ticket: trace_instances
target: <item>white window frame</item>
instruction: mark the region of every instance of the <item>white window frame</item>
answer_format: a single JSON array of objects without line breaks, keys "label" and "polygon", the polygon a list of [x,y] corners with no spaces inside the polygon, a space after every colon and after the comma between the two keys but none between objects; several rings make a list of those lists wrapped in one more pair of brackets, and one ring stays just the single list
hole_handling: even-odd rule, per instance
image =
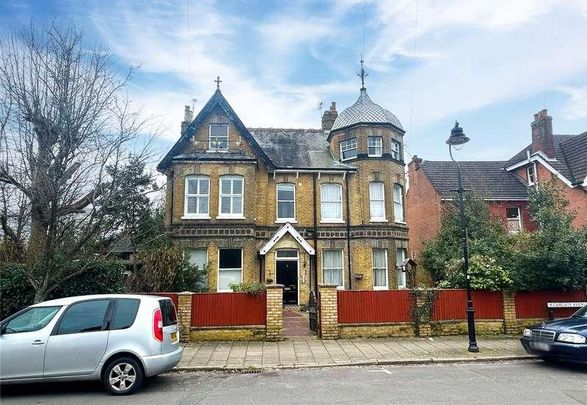
[{"label": "white window frame", "polygon": [[345,290],[344,263],[344,250],[342,249],[323,249],[322,252],[322,282],[325,283],[324,271],[326,270],[333,269],[339,269],[337,268],[325,268],[325,264],[324,255],[325,252],[340,252],[341,258],[341,264],[340,271],[341,275],[342,285],[336,287],[340,290]]},{"label": "white window frame", "polygon": [[[208,148],[209,146],[209,151],[221,152],[228,151],[229,147],[229,125],[225,123],[211,123],[209,126],[209,141]],[[214,126],[224,126],[226,129],[226,148],[222,148],[214,147],[212,143],[212,127]]]},{"label": "white window frame", "polygon": [[391,149],[391,154],[392,158],[396,160],[401,161],[401,143],[393,139],[392,138]]},{"label": "white window frame", "polygon": [[[516,206],[517,207],[506,207],[506,220],[507,229],[510,234],[514,234],[520,232],[522,229],[522,222],[521,211],[520,207]],[[516,229],[511,229],[510,226],[510,218],[508,218],[507,213],[508,209],[517,209],[518,216],[517,217],[517,224],[518,228]],[[512,220],[515,218],[511,218]]]},{"label": "white window frame", "polygon": [[[385,290],[389,289],[389,285],[388,264],[388,253],[387,249],[372,249],[372,267],[373,289],[376,290]],[[375,272],[376,268],[374,267],[374,260],[375,252],[383,252],[385,259],[385,268],[377,268],[377,269],[381,270],[385,270],[385,285],[383,286],[375,286]]]},{"label": "white window frame", "polygon": [[[401,265],[398,265],[399,261],[398,260],[399,252],[402,252],[402,264],[405,259],[406,259],[407,255],[407,249],[403,248],[396,248],[396,280],[397,288],[400,289],[405,289],[407,286],[407,275],[406,271],[405,266]],[[400,277],[399,279],[400,270],[403,274],[403,284],[400,284]]]},{"label": "white window frame", "polygon": [[[342,209],[343,211],[342,196],[342,185],[338,183],[324,183],[320,185],[320,223],[343,223],[343,214]],[[340,217],[336,218],[324,218],[324,203],[335,203],[338,202],[340,205]],[[324,201],[323,187],[327,185],[332,185],[337,186],[339,193],[339,201],[328,201]]]},{"label": "white window frame", "polygon": [[[368,139],[368,156],[371,157],[381,157],[383,153],[383,138],[380,136],[369,136]],[[378,153],[371,153],[371,148],[373,148],[377,151],[378,149]],[[372,140],[374,144],[372,146]]]},{"label": "white window frame", "polygon": [[[295,183],[283,182],[276,184],[276,223],[286,223],[284,222],[296,223],[296,188]],[[293,204],[293,212],[294,214],[292,218],[279,218],[279,202],[280,204],[279,195],[279,187],[284,185],[293,186],[293,200],[287,200],[281,201],[285,203],[292,202]]]},{"label": "white window frame", "polygon": [[[220,290],[220,279],[221,279],[220,275],[221,271],[231,271],[240,270],[240,283],[244,282],[243,281],[243,248],[218,248],[217,255],[218,260],[217,263],[217,267],[218,271],[217,276],[217,292],[232,292],[231,288],[225,289]],[[240,250],[241,254],[241,268],[230,268],[220,269],[220,250],[227,250],[229,249]]]},{"label": "white window frame", "polygon": [[[182,219],[210,219],[209,213],[210,201],[210,177],[203,175],[189,175],[184,177],[184,214]],[[196,213],[188,213],[188,197],[196,198]],[[190,194],[189,192],[188,182],[194,180],[198,182],[198,193],[194,194]],[[202,180],[206,180],[208,184],[208,193],[204,194],[200,193],[200,186],[199,182]],[[201,198],[207,198],[208,201],[206,209],[206,213],[199,213],[200,204]]]},{"label": "white window frame", "polygon": [[[370,218],[370,222],[387,222],[385,208],[385,186],[384,182],[380,181],[369,182],[369,186]],[[374,200],[372,194],[371,186],[375,184],[381,184],[382,188],[382,193],[383,199],[381,200]],[[382,204],[383,208],[383,216],[381,217],[373,217],[372,212],[372,206],[371,206],[374,201],[379,202]]]},{"label": "white window frame", "polygon": [[[356,159],[357,157],[356,155],[351,157],[347,158],[344,157],[344,152],[353,151],[353,150],[357,151],[357,155],[358,153],[358,146],[357,137],[341,141],[339,146],[340,148],[340,155],[341,161],[346,161]],[[348,148],[347,145],[351,145]]]},{"label": "white window frame", "polygon": [[[526,174],[527,178],[528,186],[531,186],[536,184],[536,165],[537,164],[533,163],[532,164],[526,167]],[[532,177],[530,174],[530,169],[532,169]]]},{"label": "white window frame", "polygon": [[[218,209],[218,214],[217,219],[244,219],[245,197],[245,184],[243,176],[235,175],[224,175],[219,177],[219,186]],[[222,197],[230,197],[230,213],[222,213]],[[222,189],[222,180],[231,180],[231,194],[223,194]],[[233,188],[233,182],[236,180],[240,180],[242,183],[242,194],[233,194],[232,190]],[[241,198],[241,213],[234,213],[233,200],[239,197]]]},{"label": "white window frame", "polygon": [[[393,188],[393,200],[394,206],[393,208],[394,222],[398,223],[405,224],[404,207],[404,202],[403,185],[396,183],[394,183]],[[396,188],[399,188],[400,192],[400,201],[396,201]]]}]

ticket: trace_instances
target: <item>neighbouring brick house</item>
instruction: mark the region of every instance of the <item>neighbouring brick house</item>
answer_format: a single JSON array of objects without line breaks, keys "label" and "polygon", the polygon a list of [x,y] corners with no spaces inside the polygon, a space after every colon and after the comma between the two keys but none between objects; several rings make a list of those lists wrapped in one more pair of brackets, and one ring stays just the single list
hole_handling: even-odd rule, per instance
[{"label": "neighbouring brick house", "polygon": [[[522,229],[529,231],[535,230],[536,226],[531,220],[527,208],[528,188],[537,186],[541,182],[553,181],[561,187],[570,203],[569,209],[574,210],[577,215],[573,223],[576,227],[587,225],[587,132],[579,135],[552,135],[552,120],[545,109],[534,115],[532,125],[532,143],[508,161],[468,161],[460,162],[463,176],[464,188],[470,190],[488,202],[491,213],[502,220],[509,232],[516,232]],[[407,216],[409,227],[410,251],[417,260],[424,242],[437,234],[440,228],[441,216],[444,202],[456,199],[457,177],[456,165],[451,161],[427,161],[414,156],[408,166],[409,188],[407,195]]]},{"label": "neighbouring brick house", "polygon": [[158,165],[158,170],[167,176],[166,223],[176,243],[188,249],[194,264],[209,263],[208,287],[212,291],[229,291],[229,284],[248,280],[284,284],[284,303],[295,305],[307,304],[310,293],[321,283],[336,284],[345,289],[393,289],[405,286],[405,271],[395,266],[407,257],[407,226],[404,220],[404,194],[405,180],[402,148],[404,131],[400,122],[393,114],[371,101],[365,88],[361,88],[359,97],[355,104],[337,114],[335,103],[322,115],[322,129],[246,128],[218,88],[194,120],[187,106],[181,137]]}]

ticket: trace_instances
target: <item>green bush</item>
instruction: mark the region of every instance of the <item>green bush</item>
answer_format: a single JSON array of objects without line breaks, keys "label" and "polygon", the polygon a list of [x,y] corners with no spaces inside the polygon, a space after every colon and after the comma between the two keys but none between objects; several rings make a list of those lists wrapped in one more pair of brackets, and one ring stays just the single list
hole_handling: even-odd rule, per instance
[{"label": "green bush", "polygon": [[[471,289],[479,290],[499,291],[511,288],[512,282],[507,271],[497,264],[495,259],[491,257],[482,255],[472,255],[469,261],[469,271],[468,271]],[[463,267],[464,263],[463,259],[454,259],[446,263],[445,272],[447,278],[437,285],[441,288],[466,288],[466,283]]]},{"label": "green bush", "polygon": [[244,292],[250,295],[256,295],[262,292],[266,291],[266,287],[263,283],[252,281],[248,281],[240,283],[233,283],[229,284],[229,288],[231,288],[233,292]]},{"label": "green bush", "polygon": [[[48,299],[52,299],[71,296],[82,295],[119,293],[123,292],[123,277],[124,265],[121,261],[113,260],[105,260],[89,263],[78,261],[69,263],[73,270],[82,266],[87,266],[87,270],[80,274],[69,279],[61,286],[50,293]],[[0,268],[0,319],[3,319],[13,313],[33,303],[34,299],[34,290],[24,271],[25,267],[21,264],[10,263]]]}]

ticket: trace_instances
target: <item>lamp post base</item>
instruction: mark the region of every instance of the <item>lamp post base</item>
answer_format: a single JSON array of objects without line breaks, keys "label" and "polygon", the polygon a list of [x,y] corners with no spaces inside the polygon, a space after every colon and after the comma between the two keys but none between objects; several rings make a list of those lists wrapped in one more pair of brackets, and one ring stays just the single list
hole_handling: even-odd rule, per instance
[{"label": "lamp post base", "polygon": [[476,342],[469,342],[468,351],[474,353],[480,352],[479,351],[479,347],[478,347]]},{"label": "lamp post base", "polygon": [[[468,351],[476,353],[480,351],[476,341],[475,325],[474,320],[474,310],[472,301],[469,297],[467,304],[467,312],[468,334],[469,342]],[[470,289],[469,292],[470,295]]]}]

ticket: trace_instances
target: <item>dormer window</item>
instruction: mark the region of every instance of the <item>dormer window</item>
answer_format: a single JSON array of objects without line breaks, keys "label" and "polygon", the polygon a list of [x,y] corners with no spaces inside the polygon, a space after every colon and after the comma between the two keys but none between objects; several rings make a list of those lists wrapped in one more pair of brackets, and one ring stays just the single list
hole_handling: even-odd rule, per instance
[{"label": "dormer window", "polygon": [[401,146],[400,142],[396,141],[397,140],[392,140],[391,150],[391,154],[392,158],[399,161],[400,159],[401,161]]},{"label": "dormer window", "polygon": [[342,141],[340,144],[340,155],[342,161],[353,159],[357,157],[357,138],[353,138],[348,140]]},{"label": "dormer window", "polygon": [[382,155],[382,137],[378,136],[372,136],[368,137],[368,156],[371,157],[381,157]]},{"label": "dormer window", "polygon": [[210,124],[209,133],[209,149],[217,151],[224,151],[228,150],[228,124]]}]

